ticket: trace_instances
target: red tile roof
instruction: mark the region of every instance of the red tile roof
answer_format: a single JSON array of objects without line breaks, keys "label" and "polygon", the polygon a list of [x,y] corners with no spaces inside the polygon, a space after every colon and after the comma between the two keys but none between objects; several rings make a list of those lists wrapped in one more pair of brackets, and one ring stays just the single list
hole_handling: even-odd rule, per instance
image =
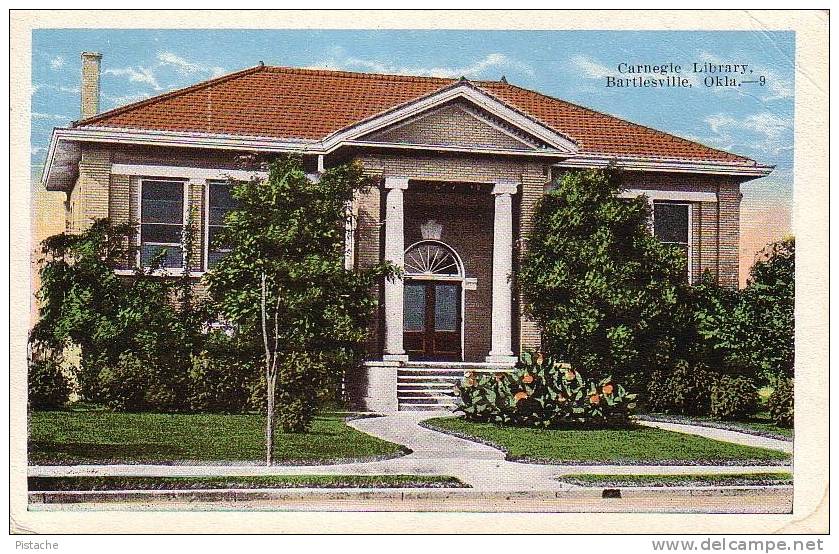
[{"label": "red tile roof", "polygon": [[[334,132],[399,105],[432,93],[455,82],[455,79],[359,73],[262,66],[257,66],[109,111],[77,123],[77,127],[91,126],[256,136],[277,138],[319,140]],[[474,85],[576,142],[581,153],[679,159],[696,161],[753,162],[748,159],[500,81],[472,81]]]}]

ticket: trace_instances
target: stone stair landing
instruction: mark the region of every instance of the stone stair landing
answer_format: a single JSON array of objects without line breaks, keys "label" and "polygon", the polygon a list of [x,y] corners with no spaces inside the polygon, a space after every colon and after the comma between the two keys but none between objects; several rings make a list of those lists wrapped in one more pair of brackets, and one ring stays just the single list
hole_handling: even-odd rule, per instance
[{"label": "stone stair landing", "polygon": [[456,405],[456,398],[453,394],[454,386],[462,380],[466,371],[490,371],[509,370],[509,368],[494,367],[488,364],[453,363],[435,362],[417,362],[411,361],[397,369],[397,393],[398,407],[399,411],[452,410]]}]

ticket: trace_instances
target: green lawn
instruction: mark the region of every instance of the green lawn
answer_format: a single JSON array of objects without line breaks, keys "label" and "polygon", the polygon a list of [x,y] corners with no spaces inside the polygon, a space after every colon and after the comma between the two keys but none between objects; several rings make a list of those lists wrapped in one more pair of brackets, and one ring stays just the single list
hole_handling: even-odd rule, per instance
[{"label": "green lawn", "polygon": [[715,474],[638,475],[610,475],[584,474],[564,476],[557,480],[576,485],[592,487],[601,486],[613,487],[652,486],[658,487],[689,486],[732,486],[755,485],[779,485],[792,483],[792,474],[787,472],[780,472],[764,473],[745,473],[721,475]]},{"label": "green lawn", "polygon": [[185,477],[28,477],[28,487],[30,491],[93,491],[116,490],[176,490],[199,489],[225,489],[288,488],[303,487],[326,488],[461,488],[469,487],[456,478],[448,476],[392,475],[362,476],[358,475],[269,475],[263,476]]},{"label": "green lawn", "polygon": [[[72,410],[31,413],[29,419],[29,465],[65,464],[219,462],[258,462],[264,460],[264,417],[253,414],[234,415],[214,414],[137,414]],[[345,425],[344,414],[324,414],[316,418],[308,434],[276,434],[274,455],[277,462],[322,463],[395,456],[406,453],[402,446],[378,439]]]},{"label": "green lawn", "polygon": [[424,422],[434,428],[491,443],[504,449],[511,460],[525,460],[552,463],[616,463],[639,464],[769,464],[789,461],[789,456],[782,452],[721,442],[701,437],[640,426],[627,429],[585,430],[546,430],[510,427],[499,427],[492,424],[467,422],[461,418],[436,418]]}]

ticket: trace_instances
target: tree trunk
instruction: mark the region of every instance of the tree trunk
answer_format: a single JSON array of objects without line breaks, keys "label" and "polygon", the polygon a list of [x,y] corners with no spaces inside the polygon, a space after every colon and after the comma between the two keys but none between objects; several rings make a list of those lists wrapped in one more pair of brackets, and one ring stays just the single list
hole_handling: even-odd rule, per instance
[{"label": "tree trunk", "polygon": [[272,379],[268,379],[266,384],[267,390],[266,436],[266,465],[272,465],[273,459],[274,427],[274,382]]},{"label": "tree trunk", "polygon": [[266,465],[271,465],[273,460],[273,441],[274,419],[274,392],[272,370],[273,363],[271,350],[269,346],[267,323],[267,316],[266,301],[267,293],[266,276],[264,272],[261,276],[261,319],[265,356],[266,409]]}]

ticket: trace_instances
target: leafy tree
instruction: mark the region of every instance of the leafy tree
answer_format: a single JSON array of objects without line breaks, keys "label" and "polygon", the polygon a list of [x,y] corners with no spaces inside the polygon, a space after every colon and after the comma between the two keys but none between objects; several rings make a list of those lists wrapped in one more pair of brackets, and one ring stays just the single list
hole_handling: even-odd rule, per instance
[{"label": "leafy tree", "polygon": [[183,410],[187,393],[190,358],[200,341],[200,326],[195,323],[194,307],[189,300],[179,308],[171,300],[177,296],[178,280],[153,275],[166,254],[162,252],[153,260],[151,270],[136,269],[130,278],[114,272],[134,258],[128,240],[133,228],[130,224],[115,224],[107,219],[98,219],[88,229],[78,234],[63,233],[47,238],[42,244],[40,303],[40,316],[30,338],[43,348],[57,352],[73,345],[80,350],[79,384],[81,396],[87,400],[106,403],[117,409],[126,409],[128,404],[114,399],[130,391],[135,398],[138,392],[125,390],[129,381],[118,377],[123,353],[138,360],[131,366],[148,388],[142,399],[129,405],[134,409]]},{"label": "leafy tree", "polygon": [[689,292],[690,298],[689,303],[692,313],[692,323],[691,330],[696,333],[695,339],[691,341],[694,356],[716,370],[723,373],[747,373],[736,353],[740,350],[739,345],[743,339],[732,324],[732,317],[740,299],[738,291],[719,285],[710,271],[706,271]]},{"label": "leafy tree", "polygon": [[724,373],[745,375],[771,385],[780,379],[792,377],[794,372],[794,297],[795,245],[793,237],[766,246],[752,267],[746,287],[739,291],[732,291],[719,286],[708,275],[693,291],[692,303],[699,343],[704,346],[708,361]]},{"label": "leafy tree", "polygon": [[281,429],[288,431],[304,431],[311,422],[319,390],[328,381],[328,377],[344,370],[347,357],[357,360],[367,333],[368,319],[375,305],[371,290],[379,278],[392,275],[392,268],[384,263],[368,271],[346,270],[343,265],[343,224],[347,205],[355,193],[369,186],[359,165],[345,165],[327,170],[318,180],[311,180],[306,176],[300,159],[291,157],[271,162],[267,179],[236,183],[232,192],[240,207],[228,214],[219,240],[232,250],[207,275],[208,290],[223,318],[264,349],[264,378],[266,386],[266,416],[267,463],[271,462],[275,399]]},{"label": "leafy tree", "polygon": [[792,378],[794,373],[794,312],[795,290],[795,241],[792,236],[771,244],[762,250],[758,259],[751,268],[747,286],[741,292],[741,298],[734,318],[746,324],[744,345],[741,356],[762,375],[771,381],[781,378]]},{"label": "leafy tree", "polygon": [[72,372],[72,368],[63,368],[63,357],[54,353],[37,352],[30,348],[30,357],[28,367],[28,403],[30,408],[34,410],[51,410],[60,409],[68,402],[73,389],[72,384],[68,377]]},{"label": "leafy tree", "polygon": [[610,169],[567,172],[540,201],[535,213],[527,250],[519,276],[520,286],[526,300],[526,310],[541,325],[545,349],[597,379],[610,375],[637,388],[645,373],[666,363],[676,347],[678,329],[684,325],[683,290],[685,259],[677,249],[664,246],[649,231],[649,208],[645,198],[623,199],[616,197],[621,190],[619,174]]}]

